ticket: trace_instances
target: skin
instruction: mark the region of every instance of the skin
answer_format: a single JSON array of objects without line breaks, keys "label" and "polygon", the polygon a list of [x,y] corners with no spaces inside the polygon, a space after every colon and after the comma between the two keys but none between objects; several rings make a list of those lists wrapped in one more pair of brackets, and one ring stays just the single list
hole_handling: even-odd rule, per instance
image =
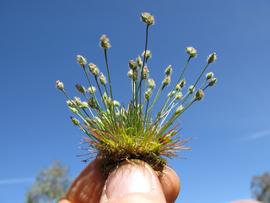
[{"label": "skin", "polygon": [[[109,174],[107,181],[103,176],[100,169],[100,160],[96,159],[85,168],[75,180],[69,189],[65,197],[57,203],[132,203],[138,203],[136,202],[145,203],[173,203],[177,197],[180,190],[180,181],[178,175],[170,168],[166,166],[162,174],[157,174],[149,165],[144,162],[136,160],[125,162]],[[238,200],[231,203],[261,203],[253,200]]]},{"label": "skin", "polygon": [[132,203],[138,202],[143,203],[173,203],[177,197],[180,190],[180,180],[176,173],[170,167],[165,167],[164,172],[157,174],[147,163],[137,160],[124,162],[111,172],[106,180],[100,170],[100,160],[96,159],[85,168],[75,180],[69,189],[65,197],[57,203]]}]

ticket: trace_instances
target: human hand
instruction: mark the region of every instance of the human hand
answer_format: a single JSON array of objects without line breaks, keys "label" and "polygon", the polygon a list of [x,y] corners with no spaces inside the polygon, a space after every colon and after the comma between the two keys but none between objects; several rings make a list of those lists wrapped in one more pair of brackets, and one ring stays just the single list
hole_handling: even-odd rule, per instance
[{"label": "human hand", "polygon": [[100,160],[96,159],[85,168],[75,180],[69,189],[64,199],[58,202],[61,203],[131,203],[135,202],[146,203],[171,203],[175,201],[180,189],[180,183],[179,178],[173,170],[166,166],[162,174],[163,175],[158,175],[149,165],[144,162],[137,160],[130,162],[125,162],[111,172],[106,181],[100,170]]}]

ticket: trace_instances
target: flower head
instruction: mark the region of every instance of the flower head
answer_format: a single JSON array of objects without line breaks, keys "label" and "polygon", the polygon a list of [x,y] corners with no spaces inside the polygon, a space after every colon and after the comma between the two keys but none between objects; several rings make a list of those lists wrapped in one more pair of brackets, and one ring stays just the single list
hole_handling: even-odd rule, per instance
[{"label": "flower head", "polygon": [[100,46],[105,49],[107,49],[111,48],[111,46],[109,38],[104,34],[100,37]]},{"label": "flower head", "polygon": [[201,100],[204,96],[204,91],[201,89],[200,89],[196,92],[195,97],[196,100]]},{"label": "flower head", "polygon": [[152,54],[150,50],[145,50],[147,51],[143,51],[141,55],[141,56],[146,58],[146,60],[150,59],[152,56]]},{"label": "flower head", "polygon": [[171,75],[172,71],[173,70],[171,65],[170,65],[166,67],[165,72],[166,75]]},{"label": "flower head", "polygon": [[145,95],[145,99],[148,100],[149,100],[152,94],[152,92],[153,90],[149,88],[149,89],[146,90]]},{"label": "flower head", "polygon": [[96,92],[96,88],[94,86],[90,86],[88,89],[88,90],[90,94],[94,94]]},{"label": "flower head", "polygon": [[137,64],[134,60],[130,60],[129,63],[129,68],[133,70],[136,70],[137,66]]},{"label": "flower head", "polygon": [[163,88],[168,85],[171,81],[171,77],[167,75],[167,77],[166,75],[162,82]]},{"label": "flower head", "polygon": [[96,77],[98,76],[99,72],[100,72],[98,67],[93,63],[89,63],[91,64],[88,64],[89,69],[92,74]]},{"label": "flower head", "polygon": [[149,74],[149,70],[147,66],[144,66],[142,75],[142,79],[147,79],[147,78]]},{"label": "flower head", "polygon": [[77,55],[76,57],[78,64],[80,64],[83,68],[87,63],[87,62],[86,58],[81,55]]},{"label": "flower head", "polygon": [[102,85],[106,85],[107,81],[106,78],[102,72],[99,77],[100,82]]},{"label": "flower head", "polygon": [[57,80],[56,83],[56,88],[62,91],[64,90],[64,83],[59,80]]},{"label": "flower head", "polygon": [[120,107],[120,102],[116,100],[115,101],[114,99],[113,104],[115,107]]},{"label": "flower head", "polygon": [[207,60],[208,64],[215,62],[217,60],[217,56],[215,52],[213,52],[213,53],[209,55]]},{"label": "flower head", "polygon": [[150,78],[148,80],[148,86],[150,89],[154,89],[156,85],[154,80]]},{"label": "flower head", "polygon": [[170,98],[175,95],[176,92],[174,91],[170,91],[167,96]]},{"label": "flower head", "polygon": [[77,118],[71,117],[70,117],[73,124],[77,126],[81,124],[80,123],[79,120],[75,119]]},{"label": "flower head", "polygon": [[214,73],[212,72],[210,72],[206,74],[206,79],[209,80],[214,77]]},{"label": "flower head", "polygon": [[175,95],[175,99],[180,100],[183,96],[182,92],[177,92]]},{"label": "flower head", "polygon": [[177,114],[182,113],[184,109],[183,105],[179,105],[176,110],[175,113]]},{"label": "flower head", "polygon": [[136,60],[137,61],[137,65],[140,67],[142,67],[143,63],[143,62],[140,56],[138,56]]},{"label": "flower head", "polygon": [[214,86],[217,82],[217,78],[212,78],[209,82],[209,86]]},{"label": "flower head", "polygon": [[147,12],[143,12],[142,14],[141,12],[141,20],[148,25],[153,25],[155,22],[154,16]]},{"label": "flower head", "polygon": [[85,89],[82,85],[78,84],[75,85],[75,86],[78,91],[79,92],[83,94],[85,94],[86,90]]},{"label": "flower head", "polygon": [[192,94],[195,90],[195,89],[194,85],[190,85],[188,88],[189,93]]},{"label": "flower head", "polygon": [[195,48],[191,47],[187,47],[186,50],[187,54],[191,57],[190,58],[196,57],[197,53],[197,50]]}]

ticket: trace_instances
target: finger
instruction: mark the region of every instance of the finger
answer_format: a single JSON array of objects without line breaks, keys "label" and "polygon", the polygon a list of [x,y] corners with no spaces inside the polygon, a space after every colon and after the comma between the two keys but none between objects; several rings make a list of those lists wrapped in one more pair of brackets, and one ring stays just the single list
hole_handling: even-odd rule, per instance
[{"label": "finger", "polygon": [[104,186],[101,198],[100,203],[131,203],[135,202],[148,203],[166,203],[165,197],[163,193],[162,187],[158,178],[155,171],[146,163],[141,161],[136,160],[131,162],[126,162],[122,164],[110,174]]},{"label": "finger", "polygon": [[84,203],[99,202],[100,197],[102,193],[103,185],[104,187],[105,180],[100,168],[100,160],[96,159],[85,168],[72,184],[66,195],[65,200],[68,200],[73,203]]},{"label": "finger", "polygon": [[162,173],[159,177],[160,182],[162,186],[162,187],[166,200],[167,203],[174,203],[180,191],[180,180],[178,176],[174,170],[167,166],[166,165]]}]

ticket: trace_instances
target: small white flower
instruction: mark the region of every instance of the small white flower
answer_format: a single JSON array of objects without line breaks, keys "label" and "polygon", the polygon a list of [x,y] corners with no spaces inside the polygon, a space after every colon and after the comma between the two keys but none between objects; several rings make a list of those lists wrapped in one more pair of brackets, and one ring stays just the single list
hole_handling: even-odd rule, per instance
[{"label": "small white flower", "polygon": [[56,88],[62,91],[64,90],[64,86],[63,82],[62,82],[59,80],[57,80],[56,83]]},{"label": "small white flower", "polygon": [[90,86],[88,89],[88,90],[90,94],[94,94],[96,92],[96,88],[94,86]]},{"label": "small white flower", "polygon": [[145,50],[147,51],[143,51],[141,55],[143,58],[145,55],[146,60],[150,59],[152,56],[152,54],[150,50]]},{"label": "small white flower", "polygon": [[215,52],[214,52],[208,56],[207,60],[208,64],[215,62],[217,60],[217,56]]},{"label": "small white flower", "polygon": [[195,90],[195,89],[194,85],[192,85],[188,87],[188,90],[191,95]]},{"label": "small white flower", "polygon": [[206,79],[209,80],[214,77],[214,73],[212,72],[210,72],[206,74]]},{"label": "small white flower", "polygon": [[143,12],[141,15],[141,20],[148,25],[153,25],[155,22],[154,16],[147,12]]},{"label": "small white flower", "polygon": [[195,48],[191,47],[187,47],[186,50],[187,54],[188,53],[191,58],[196,57],[197,53],[197,50]]},{"label": "small white flower", "polygon": [[76,57],[77,61],[81,66],[85,66],[87,63],[87,62],[86,58],[81,55],[77,55]]},{"label": "small white flower", "polygon": [[148,80],[148,86],[150,89],[154,89],[156,85],[154,80],[150,78]]},{"label": "small white flower", "polygon": [[179,113],[183,112],[184,108],[183,105],[179,105],[181,106],[178,106],[175,112],[176,114],[180,114]]}]

